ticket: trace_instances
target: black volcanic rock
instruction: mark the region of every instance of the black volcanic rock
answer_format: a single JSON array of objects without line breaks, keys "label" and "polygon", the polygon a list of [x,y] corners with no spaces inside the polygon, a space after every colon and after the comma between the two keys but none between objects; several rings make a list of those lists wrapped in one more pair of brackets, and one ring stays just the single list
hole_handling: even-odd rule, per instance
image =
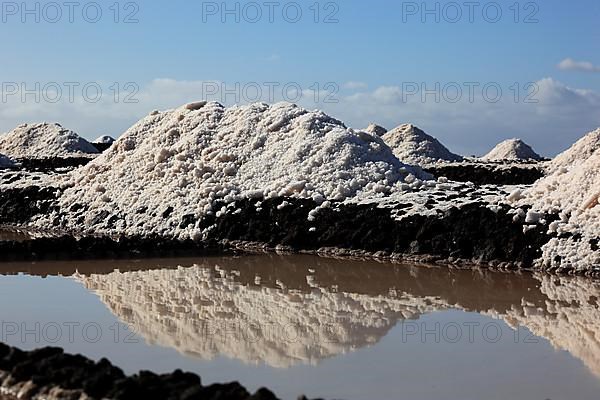
[{"label": "black volcanic rock", "polygon": [[472,182],[479,185],[487,184],[504,185],[533,184],[536,181],[544,176],[544,168],[540,165],[520,164],[516,163],[507,166],[499,164],[489,163],[448,163],[425,166],[423,169],[435,177],[445,177],[452,181],[463,182]]},{"label": "black volcanic rock", "polygon": [[[541,254],[541,247],[551,239],[544,224],[523,232],[522,224],[514,221],[508,204],[492,210],[486,202],[478,201],[429,215],[416,214],[406,215],[408,204],[393,204],[386,207],[370,204],[334,203],[332,207],[319,209],[318,217],[311,221],[308,214],[318,206],[313,200],[281,197],[263,200],[260,207],[256,206],[257,199],[240,200],[225,213],[219,216],[206,216],[198,220],[192,215],[186,215],[179,224],[204,230],[210,227],[202,241],[184,240],[161,236],[133,237],[113,237],[75,236],[65,232],[55,237],[44,237],[18,242],[0,241],[0,257],[5,259],[40,258],[89,258],[207,254],[226,250],[229,242],[259,242],[270,248],[283,246],[293,251],[320,251],[324,248],[349,250],[371,254],[379,253],[404,257],[426,257],[437,260],[467,260],[472,263],[482,265],[506,263],[528,269]],[[68,210],[59,210],[57,200],[60,191],[51,188],[30,187],[0,192],[0,224],[22,225],[36,215],[53,211],[78,214],[84,212],[84,207],[76,204]],[[424,205],[425,209],[434,209],[440,201],[448,202],[459,196],[477,196],[466,191],[430,198]],[[109,225],[119,223],[119,216],[106,213],[97,216]],[[545,219],[551,223],[557,216],[547,215]],[[392,215],[405,215],[401,220]],[[286,200],[288,207],[279,207]],[[54,230],[61,232],[59,224]],[[217,209],[226,204],[216,204]]]},{"label": "black volcanic rock", "polygon": [[276,396],[266,388],[262,388],[252,395],[242,386],[236,382],[203,386],[199,376],[177,370],[169,374],[157,374],[147,371],[131,376],[126,376],[121,369],[114,366],[106,359],[95,362],[80,355],[65,354],[61,348],[44,348],[28,352],[23,351],[0,343],[0,382],[5,390],[19,390],[25,383],[29,383],[27,394],[28,398],[35,396],[48,399],[77,398],[84,394],[93,399],[131,400],[135,399],[156,400],[277,400]]}]

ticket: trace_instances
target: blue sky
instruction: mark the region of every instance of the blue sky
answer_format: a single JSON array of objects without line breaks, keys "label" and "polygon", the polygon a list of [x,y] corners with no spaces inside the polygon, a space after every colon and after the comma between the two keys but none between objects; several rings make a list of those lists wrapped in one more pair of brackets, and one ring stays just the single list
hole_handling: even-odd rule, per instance
[{"label": "blue sky", "polygon": [[[112,1],[80,2],[70,7],[61,2],[3,2],[0,29],[2,40],[0,131],[7,131],[23,121],[56,120],[90,138],[106,133],[116,136],[152,109],[170,108],[206,96],[204,82],[218,82],[237,91],[237,95],[217,93],[211,98],[225,103],[246,102],[257,97],[241,93],[257,85],[263,92],[260,100],[271,100],[266,83],[278,83],[273,100],[292,99],[309,108],[321,108],[357,129],[375,121],[389,128],[410,121],[437,137],[458,153],[479,154],[503,138],[519,136],[548,156],[562,150],[584,133],[600,125],[600,2],[593,0],[496,1],[473,2],[472,10],[464,2],[340,1],[257,2],[145,1],[116,3]],[[104,90],[98,103],[87,101],[80,88],[94,82]],[[486,101],[481,90],[486,85],[503,90],[497,102]],[[303,89],[301,97],[284,96],[284,86]],[[473,101],[468,100],[466,83],[477,83]],[[73,101],[69,100],[67,82],[78,82]],[[525,102],[529,83],[535,89],[534,103]],[[123,103],[123,96],[132,89],[134,103]],[[23,89],[43,93],[37,100],[32,92],[23,99]],[[461,87],[463,95],[454,103],[454,88]],[[417,83],[418,92],[407,96],[406,89]],[[439,94],[439,102],[433,92],[422,98],[424,88]],[[60,95],[49,95],[57,86],[63,91]],[[315,89],[323,91],[315,98]],[[425,7],[434,13],[424,14]]]}]

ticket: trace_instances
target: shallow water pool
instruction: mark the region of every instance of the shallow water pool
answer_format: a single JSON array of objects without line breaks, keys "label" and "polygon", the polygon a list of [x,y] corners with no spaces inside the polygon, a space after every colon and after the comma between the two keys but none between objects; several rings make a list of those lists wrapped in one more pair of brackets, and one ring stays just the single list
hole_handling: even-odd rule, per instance
[{"label": "shallow water pool", "polygon": [[167,373],[178,368],[198,373],[206,383],[238,380],[251,391],[265,385],[283,399],[294,399],[300,394],[331,399],[435,399],[597,399],[600,392],[600,283],[587,279],[455,270],[413,265],[396,265],[301,256],[252,255],[246,256],[185,259],[0,263],[0,309],[2,342],[25,349],[52,345],[96,359],[106,357],[130,374],[143,369]]}]

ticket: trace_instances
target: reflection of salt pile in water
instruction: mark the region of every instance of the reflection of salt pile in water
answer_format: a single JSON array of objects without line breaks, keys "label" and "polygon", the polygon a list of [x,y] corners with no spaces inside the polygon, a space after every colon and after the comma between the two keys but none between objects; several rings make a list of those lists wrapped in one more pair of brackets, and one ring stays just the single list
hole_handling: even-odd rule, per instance
[{"label": "reflection of salt pile in water", "polygon": [[[551,239],[543,248],[543,258],[541,262],[545,267],[600,271],[600,252],[598,248],[600,237],[600,151],[597,151],[597,131],[590,134],[557,158],[556,169],[552,174],[540,180],[521,195],[517,196],[521,204],[532,204],[535,211],[560,213],[561,220],[549,224],[549,231],[558,233],[561,237]],[[568,167],[564,166],[570,160],[581,160]]]},{"label": "reflection of salt pile in water", "polygon": [[[72,174],[72,188],[67,190],[61,200],[65,210],[78,202],[88,208],[83,218],[85,228],[98,232],[104,229],[130,234],[158,233],[184,238],[197,237],[201,234],[194,226],[180,227],[183,218],[191,216],[197,219],[206,214],[221,212],[211,208],[215,200],[231,203],[237,199],[262,197],[289,196],[313,199],[319,203],[326,199],[341,200],[357,197],[379,197],[393,189],[402,187],[405,176],[426,177],[420,169],[408,167],[398,161],[381,139],[367,133],[346,128],[342,123],[319,111],[309,111],[288,103],[281,103],[270,106],[262,103],[238,107],[226,108],[215,102],[198,102],[165,112],[154,112],[129,129],[106,153]],[[80,215],[67,215],[66,226],[81,228]],[[102,226],[112,215],[117,220],[114,227]]]},{"label": "reflection of salt pile in water", "polygon": [[80,157],[98,153],[97,149],[91,144],[74,132],[64,128],[58,124],[40,123],[38,124],[24,124],[19,126],[12,131],[0,137],[0,152],[14,158],[29,158],[36,159],[60,157],[64,158],[71,157]]},{"label": "reflection of salt pile in water", "polygon": [[520,139],[509,139],[498,144],[488,153],[482,157],[482,160],[487,161],[519,160],[534,160],[538,161],[542,159],[531,147]]},{"label": "reflection of salt pile in water", "polygon": [[96,292],[112,311],[127,322],[133,324],[147,340],[207,359],[222,355],[249,362],[263,362],[274,367],[285,367],[299,363],[315,363],[320,360],[376,343],[401,319],[417,318],[420,314],[438,309],[435,298],[413,298],[400,294],[396,296],[388,294],[374,297],[360,294],[328,291],[315,284],[307,277],[313,289],[310,293],[283,288],[278,289],[237,283],[235,273],[228,273],[218,268],[203,268],[196,266],[189,268],[94,275],[80,278],[88,288]]},{"label": "reflection of salt pile in water", "polygon": [[412,124],[404,124],[384,134],[382,137],[385,142],[393,151],[396,156],[403,162],[420,165],[432,163],[439,161],[461,161],[462,157],[451,152],[435,138],[427,134]]},{"label": "reflection of salt pile in water", "polygon": [[600,288],[599,282],[583,278],[568,278],[543,275],[537,277],[541,282],[540,290],[547,296],[544,308],[536,307],[528,303],[525,297],[521,308],[514,308],[500,317],[512,326],[521,325],[527,327],[533,334],[548,339],[555,348],[565,350],[575,357],[581,360],[595,375],[600,376],[600,310],[599,306]]},{"label": "reflection of salt pile in water", "polygon": [[[221,354],[248,362],[264,362],[271,366],[284,367],[299,363],[311,363],[377,343],[399,320],[413,319],[430,312],[452,309],[478,312],[506,321],[509,325],[526,327],[536,335],[548,339],[556,348],[566,350],[583,361],[590,370],[600,376],[600,312],[598,305],[600,283],[581,278],[563,278],[541,275],[508,284],[501,274],[473,275],[414,268],[397,271],[365,269],[359,265],[351,265],[353,272],[339,275],[332,271],[334,263],[306,276],[306,284],[300,287],[293,275],[303,276],[296,266],[290,268],[280,263],[277,270],[255,271],[256,279],[227,268],[195,266],[191,268],[130,272],[115,272],[105,275],[77,276],[87,287],[96,292],[115,315],[134,326],[148,341],[175,348],[182,352],[209,359]],[[373,279],[365,286],[362,276],[365,272]],[[277,287],[263,283],[267,276]],[[248,268],[241,258],[237,266]],[[453,285],[446,285],[452,277]]]},{"label": "reflection of salt pile in water", "polygon": [[2,154],[0,154],[0,168],[11,168],[15,166],[15,163],[9,158]]}]

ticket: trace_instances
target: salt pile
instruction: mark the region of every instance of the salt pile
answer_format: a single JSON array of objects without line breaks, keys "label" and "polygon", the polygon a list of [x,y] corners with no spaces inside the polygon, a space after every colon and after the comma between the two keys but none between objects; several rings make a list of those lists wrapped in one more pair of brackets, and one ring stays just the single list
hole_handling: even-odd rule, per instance
[{"label": "salt pile", "polygon": [[365,132],[370,133],[372,134],[380,137],[386,134],[388,131],[387,129],[383,127],[376,124],[370,124],[365,130]]},{"label": "salt pile", "polygon": [[[62,215],[64,226],[90,231],[137,235],[156,234],[184,238],[201,239],[201,233],[193,226],[181,228],[181,220],[192,216],[198,219],[204,215],[220,215],[227,210],[213,208],[214,201],[220,200],[229,204],[239,199],[256,198],[258,208],[262,197],[290,196],[313,199],[317,202],[365,197],[376,198],[406,186],[405,179],[410,183],[428,177],[420,169],[407,166],[399,161],[381,139],[367,133],[346,128],[343,123],[319,111],[308,111],[287,102],[269,106],[263,103],[227,108],[215,102],[198,102],[165,112],[153,112],[132,127],[104,154],[71,175],[65,186],[70,186],[60,200],[64,210],[77,203],[84,205],[86,212],[82,219],[75,215]],[[116,221],[109,227],[103,224],[110,218]]]},{"label": "salt pile", "polygon": [[461,161],[462,157],[451,152],[435,138],[427,134],[412,124],[404,124],[384,134],[382,138],[387,145],[391,148],[398,159],[405,163],[421,165],[434,163],[438,161]]},{"label": "salt pile", "polygon": [[14,163],[11,159],[7,157],[2,154],[0,154],[0,168],[9,168],[14,167],[15,164]]},{"label": "salt pile", "polygon": [[115,142],[115,139],[112,137],[107,135],[103,135],[94,140],[92,143],[97,144],[111,144]]},{"label": "salt pile", "polygon": [[595,152],[600,148],[600,128],[589,133],[579,140],[572,146],[568,149],[554,158],[550,163],[550,170],[555,171],[563,167],[569,168],[586,160]]},{"label": "salt pile", "polygon": [[543,158],[535,152],[531,147],[520,139],[512,139],[506,140],[496,145],[489,153],[482,157],[482,160],[487,161],[519,160],[535,160],[539,161]]},{"label": "salt pile", "polygon": [[60,124],[41,123],[37,124],[24,124],[19,126],[12,131],[0,137],[0,152],[17,159],[22,158],[40,159],[45,158],[53,158],[80,157],[98,153],[97,149],[91,144],[74,132],[64,128]]},{"label": "salt pile", "polygon": [[600,233],[600,152],[593,150],[597,143],[593,140],[595,133],[580,140],[559,159],[560,163],[570,160],[581,160],[570,168],[561,167],[548,176],[538,181],[528,190],[517,196],[511,196],[513,201],[517,198],[520,204],[529,204],[534,207],[529,219],[531,223],[537,223],[534,213],[538,212],[560,213],[561,220],[549,224],[549,232],[558,233],[561,237],[552,239],[543,249],[543,258],[541,262],[546,266],[561,268],[573,268],[577,270],[588,270],[594,268],[600,268],[600,253],[597,246]]}]

